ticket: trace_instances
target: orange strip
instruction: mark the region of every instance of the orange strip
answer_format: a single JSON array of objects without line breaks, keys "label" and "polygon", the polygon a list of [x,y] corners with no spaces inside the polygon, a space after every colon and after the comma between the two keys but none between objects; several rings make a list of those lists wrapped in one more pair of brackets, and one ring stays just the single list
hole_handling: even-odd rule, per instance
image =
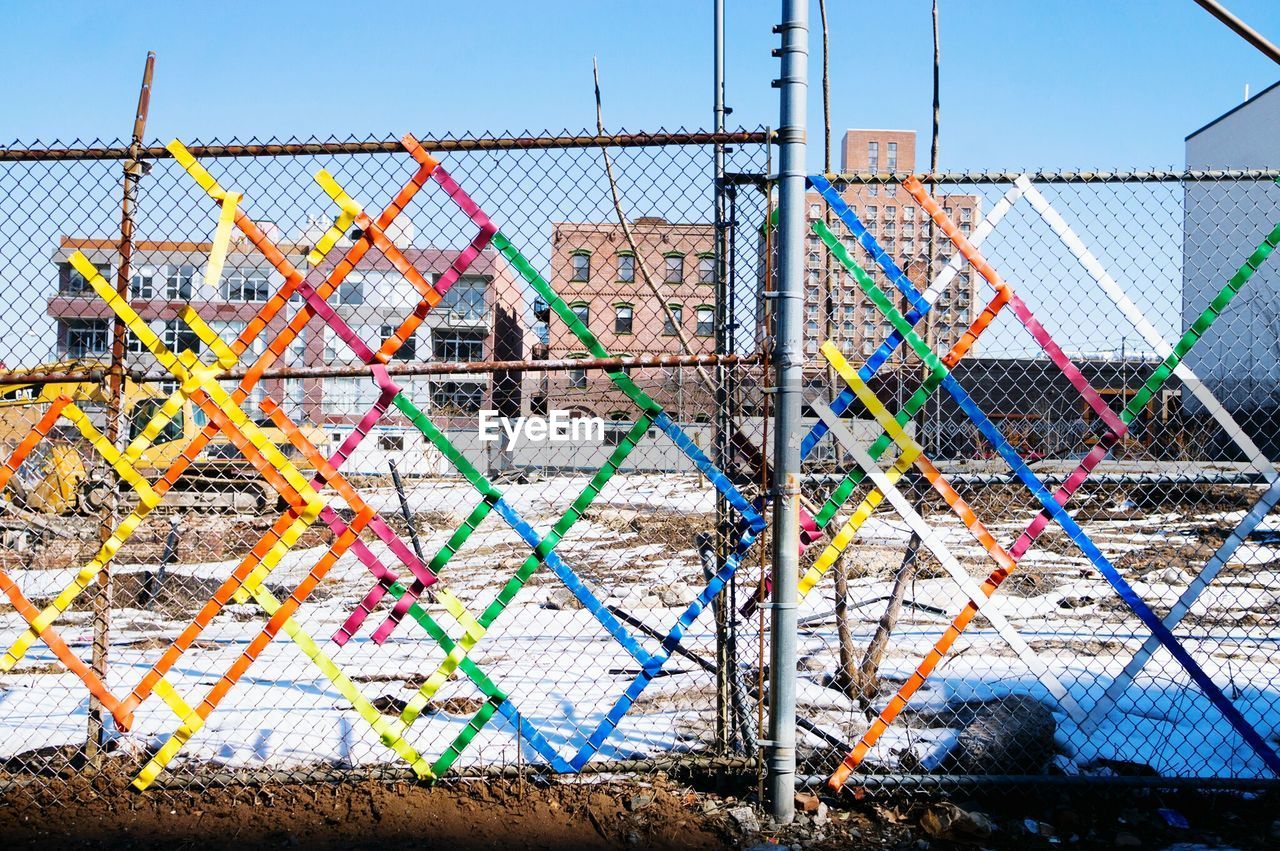
[{"label": "orange strip", "polygon": [[260,631],[228,670],[211,689],[207,696],[195,709],[196,715],[205,720],[266,647],[338,560],[356,540],[360,533],[374,516],[373,510],[367,507],[365,511],[359,512],[343,535],[336,540]]},{"label": "orange strip", "polygon": [[[131,713],[108,689],[100,677],[73,652],[52,626],[38,632],[40,637],[66,668],[78,677],[111,714],[122,731],[128,731],[132,721]],[[59,396],[51,405],[29,434],[24,437],[0,470],[0,491],[6,486],[35,446],[47,436],[72,400],[67,396]],[[20,615],[33,627],[40,613],[6,572],[0,569],[0,588]]]}]

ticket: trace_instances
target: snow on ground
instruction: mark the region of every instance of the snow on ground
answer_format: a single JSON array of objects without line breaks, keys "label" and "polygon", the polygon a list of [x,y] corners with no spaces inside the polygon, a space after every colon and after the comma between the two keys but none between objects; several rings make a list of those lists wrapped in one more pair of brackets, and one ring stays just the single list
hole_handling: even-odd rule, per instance
[{"label": "snow on ground", "polygon": [[[1089,772],[1105,761],[1143,764],[1166,774],[1253,776],[1264,767],[1165,651],[1158,651],[1118,702],[1083,724],[1073,722],[985,620],[979,617],[910,705],[918,716],[963,701],[987,700],[1014,693],[1033,696],[1054,709],[1066,769]],[[562,756],[573,757],[635,677],[641,666],[583,609],[566,605],[562,584],[543,566],[492,625],[469,656]],[[697,476],[617,475],[556,550],[598,596],[665,633],[704,582],[693,534],[711,527],[715,493]],[[372,765],[397,759],[315,664],[282,633],[271,643],[181,752],[180,761],[207,761],[233,766]],[[1036,549],[1025,558],[1022,571],[1040,578],[1022,587],[1011,581],[993,601],[1085,710],[1090,709],[1148,636],[1079,552]],[[1269,741],[1280,731],[1280,657],[1276,651],[1277,547],[1249,542],[1177,630],[1190,651]],[[393,717],[444,660],[444,651],[408,618],[381,647],[369,638],[388,610],[376,609],[355,639],[342,648],[328,641],[372,584],[366,568],[349,554],[338,561],[296,619],[376,707]],[[705,747],[711,742],[716,697],[714,677],[677,655],[643,693],[594,758],[623,759]],[[0,679],[0,757],[83,742],[88,701],[77,679],[60,668],[49,649],[38,642],[13,672]],[[1091,521],[1085,526],[1146,600],[1161,614],[1176,600],[1204,558],[1179,565],[1143,559],[1144,552],[1197,543],[1196,525],[1234,525],[1240,512],[1195,516],[1156,514],[1136,519]],[[117,695],[127,693],[237,562],[223,561],[169,565],[167,584],[193,587],[188,607],[175,609],[114,608],[108,684]],[[843,741],[854,742],[868,725],[866,712],[826,684],[837,662],[837,643],[828,581],[802,602],[800,713]],[[528,554],[528,547],[495,515],[490,515],[442,571],[444,583],[478,616]],[[168,680],[194,705],[206,696],[262,628],[266,618],[254,603],[228,605],[172,670]],[[906,679],[963,602],[950,578],[925,570],[910,584],[909,601],[948,612],[945,617],[917,607],[904,610],[881,671],[892,687]],[[892,587],[890,571],[862,577],[857,566],[895,563],[910,533],[899,519],[888,513],[870,519],[851,554],[854,646],[866,646]],[[463,674],[455,674],[441,688],[406,736],[429,759],[440,754],[476,714],[484,696]],[[414,483],[408,496],[415,510],[434,512],[422,547],[434,554],[478,501],[475,491],[459,480]],[[584,474],[503,487],[510,502],[544,535],[590,479]],[[871,752],[871,763],[894,767],[907,751],[929,768],[954,741],[958,730],[944,724],[897,723]],[[459,759],[459,765],[542,761],[506,719],[496,715]],[[131,731],[117,734],[123,748],[139,751],[158,747],[179,724],[163,702],[153,697],[140,705]],[[957,519],[937,514],[930,519],[975,578],[982,579],[993,566]],[[326,550],[318,546],[290,551],[268,581],[273,594],[284,598]],[[10,570],[26,595],[46,602],[73,578],[77,568]],[[757,692],[761,636],[754,615],[740,623],[739,670],[747,692]],[[61,635],[86,658],[91,640],[90,614],[81,606],[57,621]],[[716,657],[712,618],[706,613],[685,633],[684,646],[708,660]],[[738,576],[738,601],[746,599],[759,574],[758,554],[751,554]],[[394,490],[374,487],[363,492],[389,518],[399,510]],[[11,640],[26,625],[12,608],[0,609],[0,634]],[[990,525],[1005,544],[1020,532],[1025,518],[1011,517]],[[425,603],[430,614],[455,637],[463,632],[441,603]],[[384,544],[365,536],[387,566],[404,573]],[[630,629],[648,654],[659,650],[659,641]],[[116,574],[154,570],[152,565],[120,563]],[[826,748],[821,740],[802,732],[808,746]]]}]

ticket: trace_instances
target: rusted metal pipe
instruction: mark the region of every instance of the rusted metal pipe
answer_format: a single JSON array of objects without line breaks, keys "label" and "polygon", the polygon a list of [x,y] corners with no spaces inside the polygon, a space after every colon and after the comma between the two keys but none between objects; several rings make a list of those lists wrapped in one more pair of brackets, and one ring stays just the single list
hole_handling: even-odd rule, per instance
[{"label": "rusted metal pipe", "polygon": [[[722,133],[710,132],[675,133],[660,132],[589,135],[519,136],[492,138],[442,138],[418,137],[424,148],[437,152],[594,148],[609,147],[702,146],[718,144],[766,144],[773,140],[768,131],[741,129]],[[397,139],[356,142],[327,142],[221,145],[190,144],[186,147],[197,158],[333,155],[346,154],[404,154],[403,144]],[[130,159],[132,147],[46,148],[0,148],[0,161],[24,161]],[[141,147],[138,155],[143,159],[166,159],[172,156],[164,146]]]},{"label": "rusted metal pipe", "polygon": [[[412,376],[416,375],[471,374],[505,371],[518,372],[552,372],[578,370],[605,370],[653,368],[700,365],[728,367],[761,363],[757,355],[708,354],[704,355],[678,355],[628,356],[604,358],[567,358],[540,360],[398,363],[386,365],[389,375]],[[68,382],[100,382],[109,376],[109,368],[52,372],[0,374],[0,386]],[[362,366],[331,366],[270,369],[261,374],[264,379],[343,377],[369,376],[369,367]],[[173,381],[170,375],[125,370],[124,376],[137,383],[156,383]],[[246,369],[228,370],[218,377],[223,380],[237,380],[244,377]]]}]

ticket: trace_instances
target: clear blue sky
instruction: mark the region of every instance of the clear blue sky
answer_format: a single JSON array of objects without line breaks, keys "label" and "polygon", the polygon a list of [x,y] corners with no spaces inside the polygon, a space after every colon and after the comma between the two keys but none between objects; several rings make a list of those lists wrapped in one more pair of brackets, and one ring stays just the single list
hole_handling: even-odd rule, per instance
[{"label": "clear blue sky", "polygon": [[[710,123],[710,2],[688,0],[431,3],[258,2],[198,6],[157,3],[124,8],[115,3],[9,3],[6,12],[7,45],[0,62],[7,85],[1,95],[4,141],[109,138],[127,134],[144,52],[153,48],[159,54],[149,137],[191,139],[461,132],[579,129],[594,126],[590,59],[600,55],[609,128],[699,127]],[[1182,165],[1184,135],[1239,102],[1246,81],[1257,91],[1280,77],[1279,69],[1188,0],[942,0],[943,78],[943,168]],[[832,0],[833,125],[927,129],[930,111],[929,0]],[[773,25],[779,3],[729,0],[729,97],[735,123],[752,126],[777,122]],[[1280,40],[1280,4],[1272,0],[1229,0],[1230,7],[1274,40]],[[811,116],[819,121],[819,42],[815,31]],[[811,164],[820,165],[820,146],[812,146]]]}]

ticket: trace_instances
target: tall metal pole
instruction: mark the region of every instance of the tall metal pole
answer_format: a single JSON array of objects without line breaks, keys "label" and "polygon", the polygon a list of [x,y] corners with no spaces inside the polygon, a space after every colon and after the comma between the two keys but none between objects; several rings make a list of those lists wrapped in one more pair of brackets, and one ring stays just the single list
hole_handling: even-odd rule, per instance
[{"label": "tall metal pole", "polygon": [[800,468],[803,349],[803,270],[805,211],[806,119],[808,52],[808,0],[782,0],[782,22],[775,29],[781,36],[781,75],[775,83],[780,89],[779,155],[779,202],[777,302],[773,358],[775,366],[773,560],[774,593],[771,624],[770,733],[768,792],[771,815],[776,823],[787,824],[793,820],[796,764],[796,694]]},{"label": "tall metal pole", "polygon": [[[727,282],[726,188],[723,182],[725,171],[725,144],[717,143],[714,147],[714,193],[716,308],[716,353],[726,353],[730,344]],[[729,619],[734,611],[731,584],[727,594],[718,597],[714,608],[716,639],[716,740],[723,752],[729,752],[731,735],[729,676],[737,658],[731,647]],[[724,1],[716,0],[713,4],[713,118],[715,131],[722,132],[725,123]],[[728,437],[732,423],[731,414],[728,409],[727,381],[729,370],[719,366],[716,370],[715,391],[716,412],[714,436],[717,462],[722,469],[727,469],[731,459]],[[716,571],[721,566],[732,543],[729,506],[723,495],[716,492]]]},{"label": "tall metal pole", "polygon": [[[119,256],[116,285],[117,293],[127,301],[129,295],[134,222],[133,208],[142,171],[141,155],[148,112],[155,59],[155,52],[148,52],[134,120],[129,156],[124,163]],[[119,443],[124,384],[125,328],[122,318],[116,317],[113,327],[105,418],[105,438],[114,445]],[[97,576],[97,592],[92,600],[93,632],[91,667],[98,676],[106,680],[112,599],[109,567],[104,566]],[[96,697],[90,695],[86,749],[86,757],[96,764],[100,748],[104,743],[104,711]],[[113,486],[109,490],[99,527],[99,539],[104,542],[111,536],[117,517],[117,489]]]}]

